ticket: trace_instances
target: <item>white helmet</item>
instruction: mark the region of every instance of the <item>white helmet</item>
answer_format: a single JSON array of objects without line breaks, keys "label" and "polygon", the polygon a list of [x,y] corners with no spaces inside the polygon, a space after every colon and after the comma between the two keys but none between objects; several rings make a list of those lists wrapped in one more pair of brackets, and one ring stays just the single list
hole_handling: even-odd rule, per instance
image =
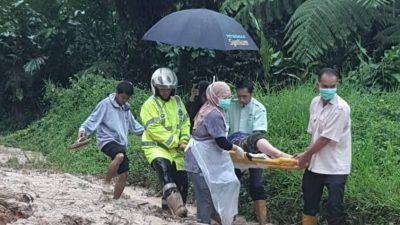
[{"label": "white helmet", "polygon": [[167,68],[163,67],[165,68],[160,68],[155,71],[152,75],[151,80],[151,86],[153,94],[155,94],[155,88],[175,89],[177,89],[176,88],[178,84],[178,80],[176,74],[171,69]]}]

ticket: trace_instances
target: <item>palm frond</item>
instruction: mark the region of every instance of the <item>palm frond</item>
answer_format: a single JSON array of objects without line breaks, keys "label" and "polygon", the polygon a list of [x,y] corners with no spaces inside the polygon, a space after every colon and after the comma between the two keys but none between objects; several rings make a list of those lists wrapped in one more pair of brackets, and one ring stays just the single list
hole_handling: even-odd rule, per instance
[{"label": "palm frond", "polygon": [[382,46],[389,44],[390,45],[396,45],[400,44],[400,0],[391,1],[391,5],[387,5],[380,7],[380,9],[375,16],[375,20],[381,25],[382,29],[374,38],[379,41],[383,44]]},{"label": "palm frond", "polygon": [[35,73],[39,70],[40,70],[41,66],[45,65],[45,61],[47,58],[48,57],[42,56],[40,57],[34,58],[28,61],[23,67],[26,73],[33,75]]},{"label": "palm frond", "polygon": [[233,16],[245,26],[250,27],[254,25],[252,19],[250,15],[251,13],[260,19],[267,23],[271,22],[274,20],[280,20],[285,15],[291,15],[305,0],[227,0],[222,4],[220,11],[226,14]]},{"label": "palm frond", "polygon": [[371,24],[373,18],[372,9],[367,9],[361,5],[355,0],[309,0],[302,4],[295,12],[286,26],[287,33],[285,39],[285,46],[289,47],[288,51],[293,54],[293,58],[302,63],[306,64],[322,56],[328,50],[333,48],[337,45],[348,41],[352,34],[357,34],[358,30],[368,28]]},{"label": "palm frond", "polygon": [[385,5],[391,4],[394,1],[392,0],[357,0],[357,3],[365,7],[370,8],[372,7],[373,8],[379,7]]},{"label": "palm frond", "polygon": [[397,23],[392,25],[386,28],[376,36],[376,39],[380,40],[383,44],[397,45],[400,44],[400,22]]}]

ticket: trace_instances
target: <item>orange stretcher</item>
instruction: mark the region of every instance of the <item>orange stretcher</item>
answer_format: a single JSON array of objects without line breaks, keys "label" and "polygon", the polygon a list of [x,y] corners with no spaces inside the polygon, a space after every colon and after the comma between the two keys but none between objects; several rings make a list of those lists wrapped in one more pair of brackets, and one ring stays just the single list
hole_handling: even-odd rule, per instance
[{"label": "orange stretcher", "polygon": [[236,151],[229,151],[230,156],[234,164],[235,168],[241,169],[256,168],[261,168],[265,169],[269,168],[290,169],[300,169],[298,166],[298,162],[296,159],[288,158],[278,158],[272,159],[268,157],[252,158],[252,160],[249,160],[246,156],[244,159],[238,158],[238,157],[235,152]]}]

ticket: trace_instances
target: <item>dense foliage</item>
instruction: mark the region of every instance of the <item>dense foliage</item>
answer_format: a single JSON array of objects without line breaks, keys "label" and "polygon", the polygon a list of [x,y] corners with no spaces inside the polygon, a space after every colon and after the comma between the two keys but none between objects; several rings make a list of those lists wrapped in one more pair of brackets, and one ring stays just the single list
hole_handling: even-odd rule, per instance
[{"label": "dense foliage", "polygon": [[[352,74],[352,79],[363,85],[375,88],[391,89],[399,85],[399,77],[392,75],[391,71],[398,71],[398,64],[392,63],[392,69],[386,70],[383,65],[377,70],[383,57],[390,61],[394,54],[385,55],[385,51],[399,44],[400,26],[399,17],[400,1],[396,0],[255,0],[159,0],[151,1],[105,0],[97,1],[63,0],[48,1],[38,0],[0,0],[0,130],[7,130],[24,126],[41,115],[49,105],[41,100],[46,82],[50,81],[68,87],[69,78],[80,71],[92,67],[107,71],[107,75],[117,79],[125,78],[147,87],[150,74],[159,66],[168,66],[176,70],[183,86],[187,86],[191,79],[181,79],[188,77],[211,77],[215,75],[222,79],[234,80],[244,76],[260,81],[270,89],[281,89],[290,85],[307,82],[314,68],[324,65],[334,65],[343,71],[356,70],[364,75]],[[178,48],[142,41],[141,38],[147,29],[164,16],[177,10],[203,7],[218,11],[234,17],[245,26],[261,48],[259,53],[241,52],[217,52],[198,49]]]}]

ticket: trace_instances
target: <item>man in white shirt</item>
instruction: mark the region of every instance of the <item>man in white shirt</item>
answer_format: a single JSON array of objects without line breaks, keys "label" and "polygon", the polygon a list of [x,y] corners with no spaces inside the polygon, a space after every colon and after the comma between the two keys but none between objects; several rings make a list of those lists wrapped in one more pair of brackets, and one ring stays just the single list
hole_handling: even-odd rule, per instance
[{"label": "man in white shirt", "polygon": [[310,106],[310,116],[308,128],[308,132],[311,136],[311,143],[304,153],[297,157],[300,167],[307,167],[304,174],[302,187],[304,204],[303,215],[303,225],[317,225],[317,220],[316,215],[320,209],[320,202],[324,187],[326,186],[328,190],[327,213],[328,225],[345,225],[345,213],[343,203],[345,185],[351,166],[351,129],[350,108],[346,101],[336,94],[338,78],[338,72],[330,68],[324,68],[319,72],[318,85],[320,95],[313,99]]}]

